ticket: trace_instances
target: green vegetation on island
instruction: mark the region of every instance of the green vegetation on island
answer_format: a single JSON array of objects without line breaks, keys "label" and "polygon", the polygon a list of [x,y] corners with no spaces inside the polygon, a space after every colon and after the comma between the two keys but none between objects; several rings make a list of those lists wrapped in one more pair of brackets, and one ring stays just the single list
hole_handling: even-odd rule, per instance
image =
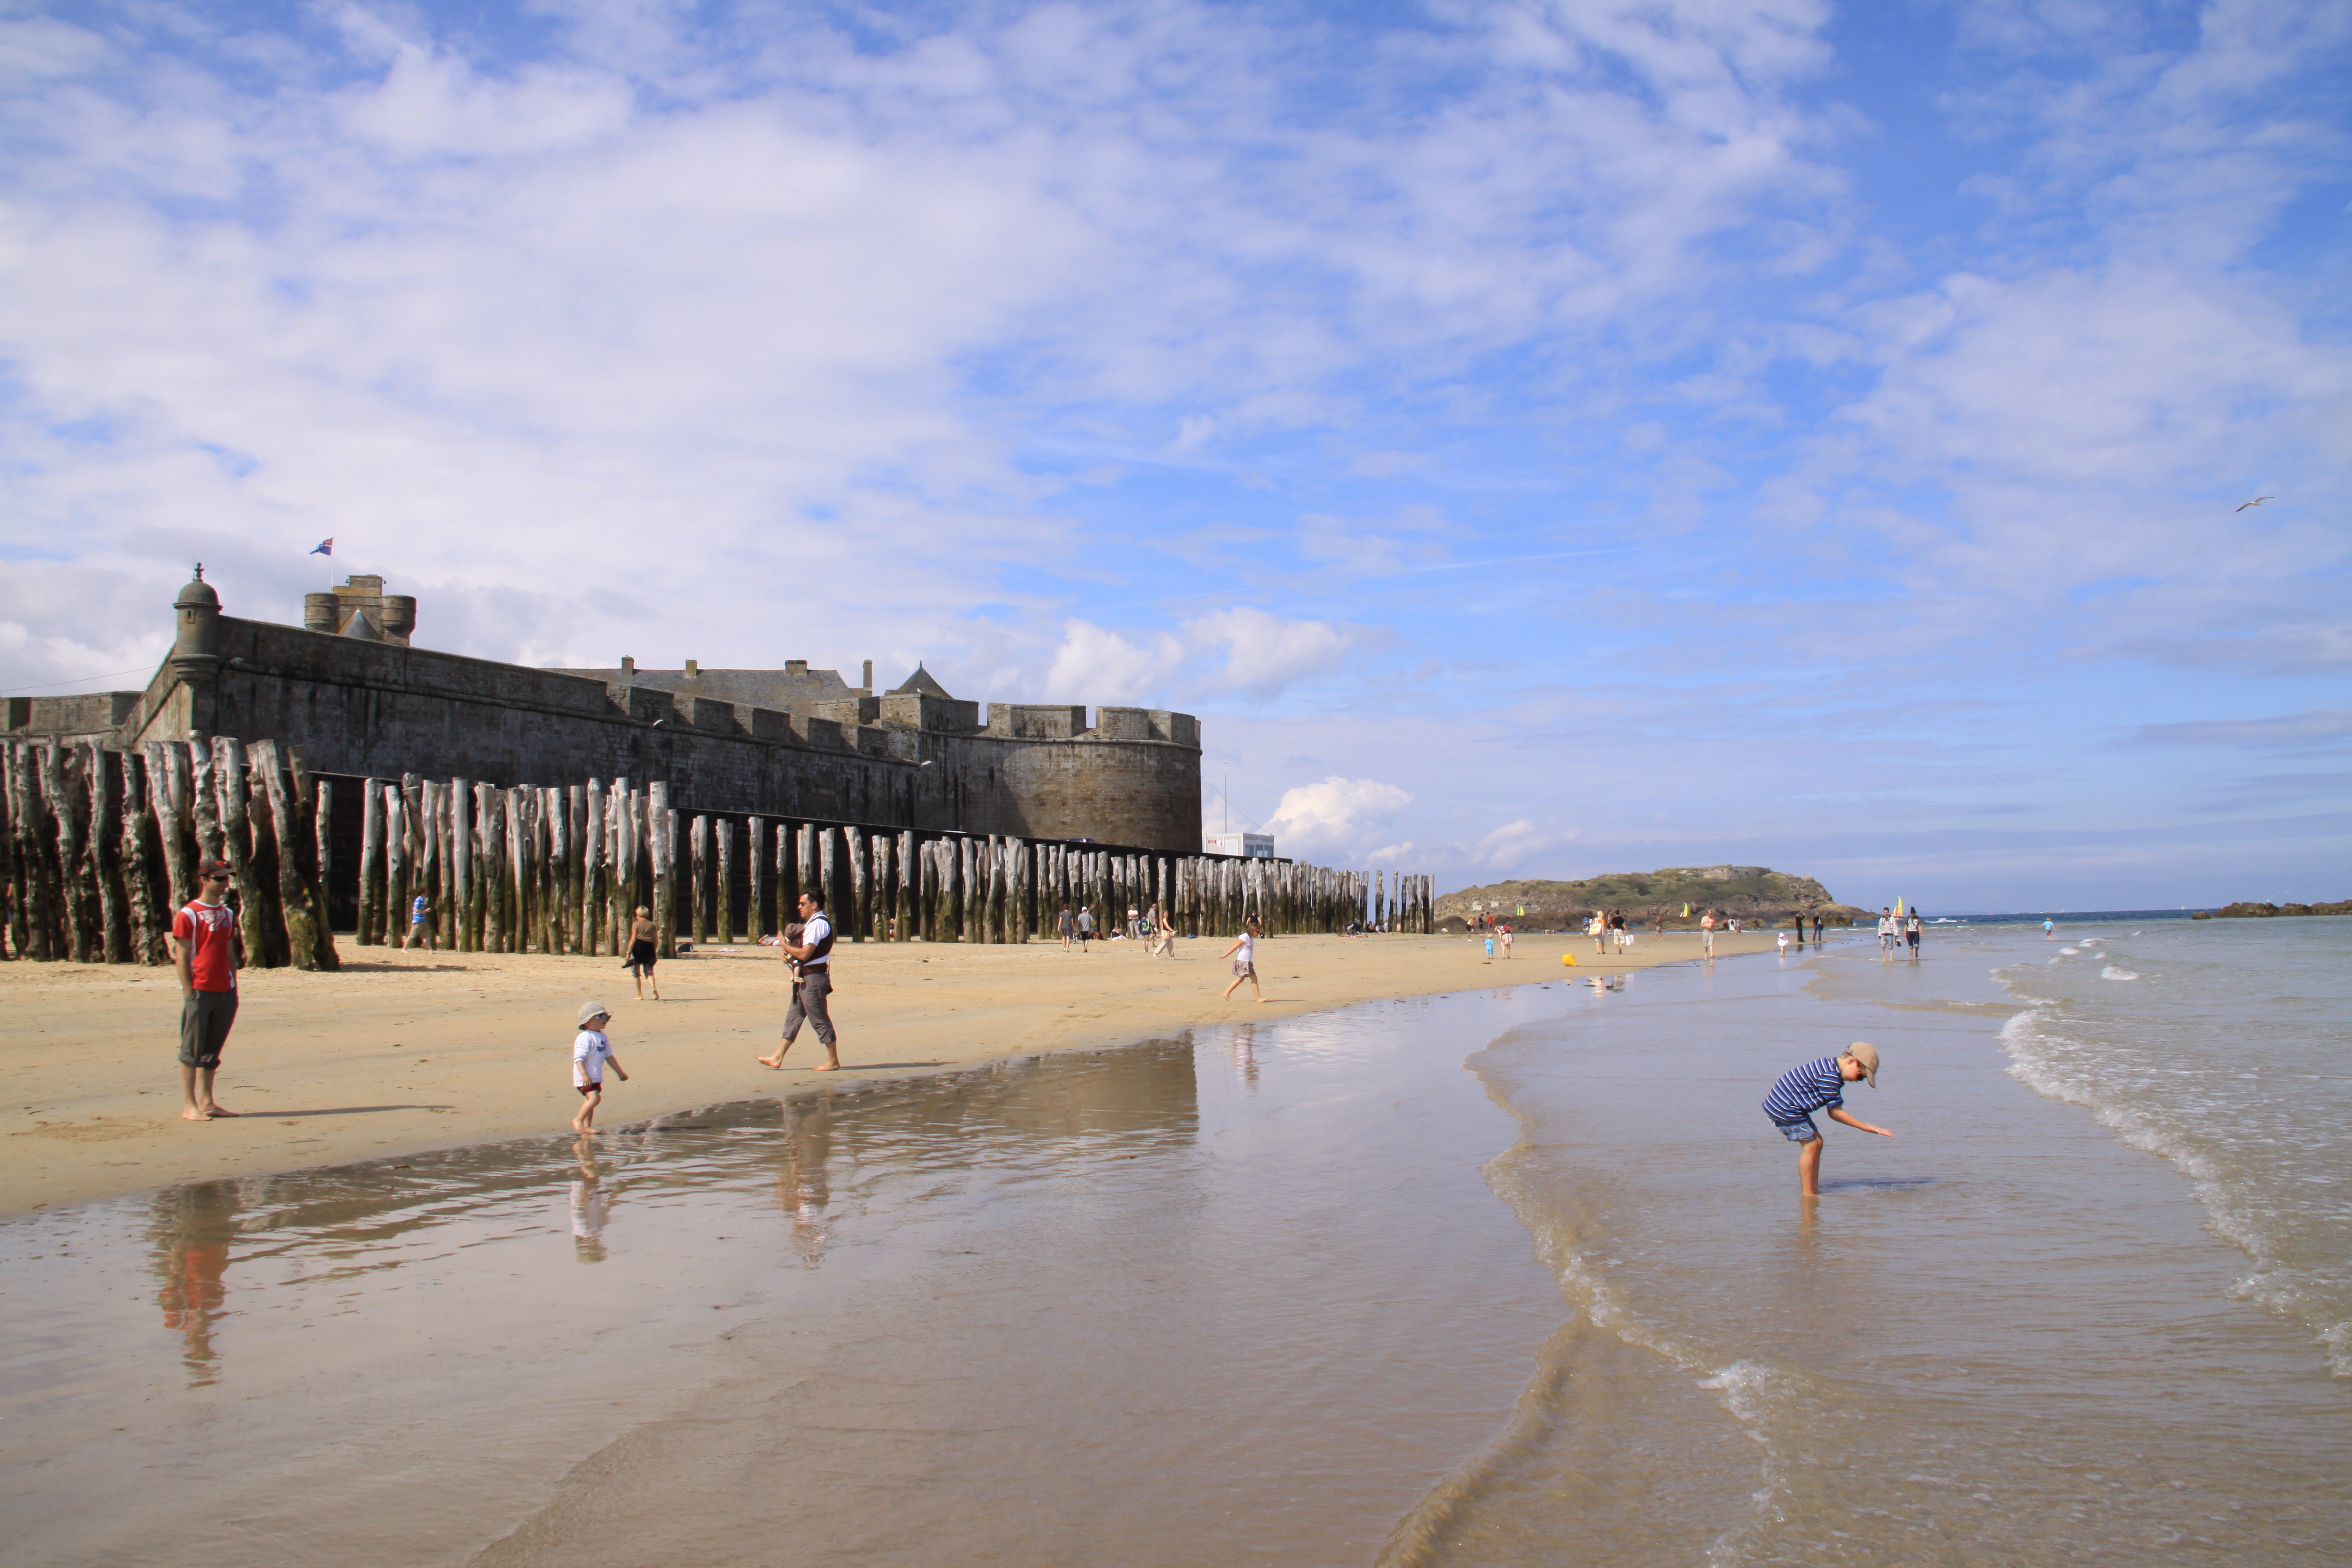
[{"label": "green vegetation on island", "polygon": [[1838,902],[1818,880],[1759,867],[1714,866],[1609,874],[1581,880],[1514,880],[1444,894],[1434,904],[1439,919],[1465,922],[1479,915],[1508,921],[1526,929],[1575,930],[1598,910],[1622,910],[1630,921],[1648,929],[1662,917],[1668,928],[1690,928],[1710,909],[1721,919],[1735,918],[1759,925],[1784,924],[1797,912],[1839,927],[1874,917],[1872,911]]}]

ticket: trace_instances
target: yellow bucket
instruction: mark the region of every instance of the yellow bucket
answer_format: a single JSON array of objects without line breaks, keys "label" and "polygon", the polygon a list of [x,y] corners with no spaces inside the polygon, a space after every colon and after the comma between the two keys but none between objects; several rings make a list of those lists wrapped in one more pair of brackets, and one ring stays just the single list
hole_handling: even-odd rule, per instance
[{"label": "yellow bucket", "polygon": [[1577,957],[1572,953],[1563,953],[1560,958],[1564,966],[1575,967],[1577,963]]}]

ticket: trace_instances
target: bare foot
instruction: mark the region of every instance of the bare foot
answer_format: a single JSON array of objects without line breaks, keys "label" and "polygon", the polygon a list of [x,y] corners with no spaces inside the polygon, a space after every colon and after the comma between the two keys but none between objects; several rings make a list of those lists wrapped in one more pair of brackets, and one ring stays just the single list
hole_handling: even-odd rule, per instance
[{"label": "bare foot", "polygon": [[816,1064],[812,1070],[819,1071],[840,1070],[842,1065],[837,1061]]},{"label": "bare foot", "polygon": [[205,1111],[194,1105],[184,1108],[181,1114],[182,1119],[195,1121],[205,1121],[210,1119]]},{"label": "bare foot", "polygon": [[204,1107],[206,1118],[233,1118],[239,1114],[213,1103]]},{"label": "bare foot", "polygon": [[775,1058],[756,1056],[755,1059],[759,1064],[772,1069],[782,1069],[782,1064],[781,1054]]}]

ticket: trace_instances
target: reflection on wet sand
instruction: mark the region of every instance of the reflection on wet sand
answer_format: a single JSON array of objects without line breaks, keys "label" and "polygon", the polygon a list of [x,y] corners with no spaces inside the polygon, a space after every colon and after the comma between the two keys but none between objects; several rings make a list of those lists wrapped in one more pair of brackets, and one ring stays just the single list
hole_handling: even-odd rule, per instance
[{"label": "reflection on wet sand", "polygon": [[194,1184],[155,1195],[152,1242],[164,1328],[182,1334],[184,1362],[191,1387],[208,1386],[219,1377],[219,1357],[213,1342],[214,1327],[226,1311],[226,1273],[239,1206],[236,1182]]},{"label": "reflection on wet sand", "polygon": [[572,1223],[577,1259],[584,1263],[601,1262],[606,1258],[603,1234],[610,1217],[610,1196],[604,1189],[592,1138],[583,1135],[573,1145],[579,1175],[572,1184]]},{"label": "reflection on wet sand", "polygon": [[831,1153],[831,1095],[821,1090],[814,1098],[782,1102],[784,1145],[777,1178],[778,1205],[792,1219],[790,1237],[793,1249],[804,1264],[813,1268],[820,1262],[830,1235],[824,1220],[830,1195],[826,1165]]}]

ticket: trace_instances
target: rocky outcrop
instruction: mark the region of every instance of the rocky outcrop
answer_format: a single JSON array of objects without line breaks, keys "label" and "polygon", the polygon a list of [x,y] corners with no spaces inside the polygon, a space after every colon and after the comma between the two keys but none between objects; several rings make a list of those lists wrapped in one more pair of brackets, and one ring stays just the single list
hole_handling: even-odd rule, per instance
[{"label": "rocky outcrop", "polygon": [[2253,902],[2235,902],[2216,911],[2220,918],[2267,918],[2293,916],[2352,914],[2352,900],[2315,904]]},{"label": "rocky outcrop", "polygon": [[1620,909],[1646,930],[1662,915],[1668,928],[1689,929],[1707,911],[1762,926],[1784,924],[1800,910],[1810,921],[1817,912],[1826,924],[1842,926],[1876,919],[1875,912],[1837,902],[1815,879],[1778,872],[1765,867],[1717,866],[1612,874],[1577,881],[1518,880],[1466,889],[1442,896],[1434,905],[1440,920],[1463,923],[1479,916],[1509,921],[1517,930],[1579,930],[1595,910]]}]

